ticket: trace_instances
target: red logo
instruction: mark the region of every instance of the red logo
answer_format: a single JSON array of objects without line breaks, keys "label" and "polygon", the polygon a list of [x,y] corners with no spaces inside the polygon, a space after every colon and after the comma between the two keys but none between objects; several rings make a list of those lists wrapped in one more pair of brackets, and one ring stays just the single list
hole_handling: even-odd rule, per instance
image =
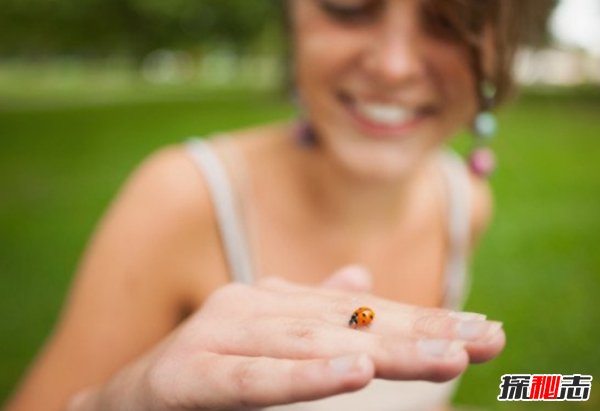
[{"label": "red logo", "polygon": [[500,392],[497,398],[500,401],[587,401],[590,395],[593,377],[589,375],[576,374],[572,375],[548,374],[506,374],[501,377]]}]

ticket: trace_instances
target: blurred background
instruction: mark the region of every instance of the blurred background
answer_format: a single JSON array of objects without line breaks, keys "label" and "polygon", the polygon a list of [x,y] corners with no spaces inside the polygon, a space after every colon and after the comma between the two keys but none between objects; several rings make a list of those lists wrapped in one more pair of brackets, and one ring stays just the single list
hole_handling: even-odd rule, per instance
[{"label": "blurred background", "polygon": [[[294,109],[281,85],[285,83],[285,42],[275,0],[0,0],[0,404],[8,395],[54,324],[87,238],[127,175],[145,156],[162,146],[179,142],[188,137],[294,117]],[[475,256],[473,293],[467,308],[504,321],[508,337],[507,349],[497,361],[469,368],[456,398],[457,405],[493,410],[600,410],[600,389],[596,381],[589,403],[497,403],[496,398],[502,373],[534,373],[591,374],[600,379],[600,113],[600,0],[559,0],[546,34],[537,47],[523,47],[515,68],[522,90],[520,98],[500,113],[501,134],[494,144],[501,165],[491,180],[497,202],[494,222]],[[462,152],[469,146],[469,136],[459,136],[455,147]]]}]

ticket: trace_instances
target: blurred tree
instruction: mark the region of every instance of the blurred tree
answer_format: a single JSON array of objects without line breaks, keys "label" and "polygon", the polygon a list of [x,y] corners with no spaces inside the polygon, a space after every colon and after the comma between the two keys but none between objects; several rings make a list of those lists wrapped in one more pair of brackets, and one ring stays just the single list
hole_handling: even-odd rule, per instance
[{"label": "blurred tree", "polygon": [[[161,48],[193,48],[224,43],[242,53],[261,39],[261,33],[279,26],[281,17],[277,7],[285,0],[0,0],[0,56],[42,57],[58,54],[67,54],[83,56],[130,55],[140,59],[153,50]],[[545,27],[548,15],[558,0],[529,0],[523,2],[519,12],[521,19],[527,26],[525,32],[528,41],[543,41],[547,39]]]},{"label": "blurred tree", "polygon": [[258,1],[236,0],[19,0],[1,0],[0,13],[0,56],[42,57],[55,54],[72,54],[86,56],[99,56],[115,54],[128,54],[140,58],[156,48],[185,48],[210,45],[224,42],[242,52],[252,45],[267,26],[277,24],[276,0]]},{"label": "blurred tree", "polygon": [[548,28],[548,22],[551,15],[560,1],[561,0],[527,0],[522,2],[519,8],[519,15],[516,20],[522,25],[521,30],[523,34],[523,43],[535,46],[543,46],[547,45],[552,41],[552,37]]}]

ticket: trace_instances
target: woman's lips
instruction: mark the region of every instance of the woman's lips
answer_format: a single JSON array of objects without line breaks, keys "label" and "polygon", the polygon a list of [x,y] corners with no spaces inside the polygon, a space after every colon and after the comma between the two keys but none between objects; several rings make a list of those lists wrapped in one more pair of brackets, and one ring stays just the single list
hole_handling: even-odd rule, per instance
[{"label": "woman's lips", "polygon": [[344,98],[343,103],[350,116],[359,129],[364,133],[375,137],[388,138],[400,138],[408,135],[424,122],[434,112],[430,109],[418,108],[411,108],[395,103],[388,103],[368,101],[352,100]]}]

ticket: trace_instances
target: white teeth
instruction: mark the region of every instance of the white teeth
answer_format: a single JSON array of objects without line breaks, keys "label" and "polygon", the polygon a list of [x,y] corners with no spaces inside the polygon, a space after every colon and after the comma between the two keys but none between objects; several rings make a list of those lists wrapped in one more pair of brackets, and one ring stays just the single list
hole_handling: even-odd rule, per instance
[{"label": "white teeth", "polygon": [[367,104],[361,103],[363,104],[356,104],[356,108],[358,112],[369,120],[375,123],[379,123],[385,125],[396,125],[404,123],[412,119],[417,115],[416,111],[400,107],[395,105]]}]

